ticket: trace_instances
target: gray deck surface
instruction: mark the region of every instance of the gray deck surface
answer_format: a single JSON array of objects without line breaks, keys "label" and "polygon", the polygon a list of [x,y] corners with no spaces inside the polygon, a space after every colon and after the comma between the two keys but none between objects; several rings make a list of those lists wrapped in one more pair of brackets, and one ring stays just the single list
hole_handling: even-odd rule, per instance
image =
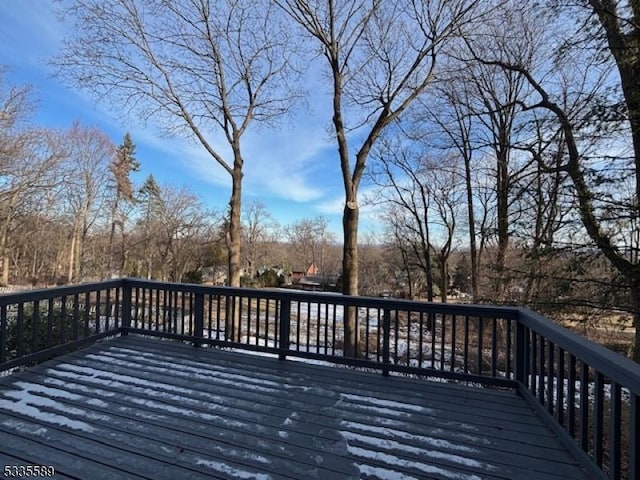
[{"label": "gray deck surface", "polygon": [[588,477],[547,427],[515,393],[382,375],[234,352],[195,348],[181,343],[129,336],[107,341],[55,359],[28,370],[0,378],[0,469],[7,465],[55,465],[57,478],[106,479],[152,479],[221,478],[244,479],[295,478],[299,479],[366,478],[397,479],[427,478],[450,479],[573,479]]}]

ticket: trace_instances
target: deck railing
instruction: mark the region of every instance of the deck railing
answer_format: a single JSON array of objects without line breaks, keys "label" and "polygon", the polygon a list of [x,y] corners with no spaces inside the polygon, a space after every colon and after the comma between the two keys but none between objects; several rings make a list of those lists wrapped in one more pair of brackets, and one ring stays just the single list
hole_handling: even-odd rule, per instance
[{"label": "deck railing", "polygon": [[[376,369],[388,376],[392,371],[432,378],[515,389],[522,394],[575,453],[588,466],[597,465],[596,475],[613,479],[637,479],[640,442],[638,402],[640,394],[640,366],[553,323],[529,310],[520,308],[432,303],[285,290],[247,289],[163,283],[131,279],[122,279],[99,283],[49,289],[0,296],[0,371],[34,363],[107,336],[141,334],[192,342],[196,346],[216,346],[273,353],[283,358],[300,358]],[[350,317],[355,323],[357,343],[345,346],[344,323]]]}]

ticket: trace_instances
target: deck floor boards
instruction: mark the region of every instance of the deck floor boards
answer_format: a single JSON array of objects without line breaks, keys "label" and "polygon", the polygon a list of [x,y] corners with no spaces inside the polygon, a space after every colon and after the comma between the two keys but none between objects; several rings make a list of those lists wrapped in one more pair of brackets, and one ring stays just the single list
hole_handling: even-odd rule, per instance
[{"label": "deck floor boards", "polygon": [[358,479],[587,479],[586,473],[524,400],[511,391],[471,387],[339,368],[237,352],[192,347],[178,342],[129,336],[103,342],[49,361],[35,367],[0,378],[0,465],[55,465],[58,478],[131,479]]}]

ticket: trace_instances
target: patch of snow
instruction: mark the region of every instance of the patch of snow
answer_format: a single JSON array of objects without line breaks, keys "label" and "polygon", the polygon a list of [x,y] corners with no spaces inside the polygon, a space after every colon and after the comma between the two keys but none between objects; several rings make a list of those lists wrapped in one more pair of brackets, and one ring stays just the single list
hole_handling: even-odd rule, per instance
[{"label": "patch of snow", "polygon": [[88,405],[101,408],[107,408],[109,404],[99,399],[92,398],[86,402]]},{"label": "patch of snow", "polygon": [[215,421],[232,428],[243,428],[247,427],[247,423],[235,420],[231,420],[221,416],[203,412],[198,412],[187,408],[177,407],[161,402],[160,402],[132,397],[128,400],[135,404],[166,412],[200,420],[211,421]]},{"label": "patch of snow", "polygon": [[[230,369],[218,366],[214,369],[193,367],[186,364],[181,364],[179,369],[176,369],[176,364],[165,360],[157,360],[153,366],[145,365],[143,369],[153,372],[165,375],[177,376],[190,379],[205,378],[215,378],[219,381],[229,384],[247,387],[256,391],[272,392],[278,390],[283,386],[280,383],[239,374]],[[126,355],[124,360],[113,358],[112,355],[88,355],[87,358],[105,363],[108,363],[129,368],[141,368],[140,364],[132,361]],[[172,387],[182,392],[189,393],[194,391],[183,389],[179,389],[179,387]],[[117,374],[109,374],[112,376]]]},{"label": "patch of snow", "polygon": [[[116,397],[118,393],[110,391],[88,386],[70,381],[72,379],[77,379],[77,375],[69,372],[59,371],[50,369],[46,371],[48,377],[43,380],[48,385],[53,385],[70,388],[91,395],[97,395],[101,397]],[[55,378],[56,375],[69,380],[62,380],[58,378]]]},{"label": "patch of snow", "polygon": [[364,464],[356,464],[361,474],[368,476],[377,478],[381,480],[421,480],[416,477],[392,470],[372,466]]},{"label": "patch of snow", "polygon": [[3,420],[2,425],[12,429],[15,431],[32,436],[38,436],[42,437],[48,432],[47,428],[40,426],[26,423],[22,421],[14,419],[8,419],[4,421]]},{"label": "patch of snow", "polygon": [[342,421],[341,426],[346,429],[357,430],[363,432],[375,433],[393,438],[396,438],[422,444],[428,447],[443,448],[456,451],[468,453],[478,453],[477,449],[468,446],[429,436],[412,434],[402,430],[390,429],[386,427],[380,427],[356,422]]},{"label": "patch of snow", "polygon": [[469,474],[462,472],[451,471],[443,468],[411,460],[406,460],[390,454],[373,451],[353,446],[347,444],[347,448],[348,452],[359,458],[364,458],[381,462],[391,466],[395,466],[403,468],[408,468],[418,470],[426,474],[435,474],[453,480],[482,480],[482,478],[474,474]]},{"label": "patch of snow", "polygon": [[69,400],[78,401],[83,399],[83,397],[79,395],[72,393],[62,389],[48,387],[37,383],[18,381],[12,385],[19,387],[24,390],[27,390],[34,393],[39,393],[45,396],[52,397],[61,398]]},{"label": "patch of snow", "polygon": [[73,419],[61,414],[42,411],[39,407],[44,407],[59,411],[67,414],[81,416],[91,419],[106,418],[105,416],[101,416],[81,409],[62,405],[51,399],[36,395],[25,389],[26,390],[11,390],[3,392],[3,398],[0,398],[0,410],[8,411],[24,415],[43,422],[62,426],[91,433],[95,431],[95,428],[83,421]]},{"label": "patch of snow", "polygon": [[[143,379],[133,376],[127,375],[71,364],[61,364],[56,368],[70,371],[74,373],[63,372],[57,369],[55,373],[60,376],[65,376],[69,378],[77,378],[77,374],[81,374],[92,382],[108,386],[125,387],[135,385],[149,388],[155,391],[160,385],[158,382]],[[163,383],[161,384],[162,389],[172,392],[182,394],[189,398],[194,394],[194,390]],[[164,372],[168,374],[174,372]]]},{"label": "patch of snow", "polygon": [[350,394],[342,393],[341,397],[348,400],[363,402],[376,405],[377,406],[393,408],[400,410],[406,410],[423,413],[433,413],[433,409],[431,409],[417,405],[407,403],[381,399],[373,397]]},{"label": "patch of snow", "polygon": [[419,448],[403,444],[397,441],[353,433],[342,430],[341,434],[347,441],[352,440],[379,449],[400,451],[417,456],[443,460],[462,465],[478,469],[493,471],[498,471],[497,467],[472,459],[458,455],[434,450]]},{"label": "patch of snow", "polygon": [[380,407],[371,405],[356,404],[352,404],[359,410],[363,410],[368,412],[372,412],[378,414],[391,416],[399,418],[406,418],[412,415],[410,412],[403,412],[388,408],[384,407]]},{"label": "patch of snow", "polygon": [[238,469],[220,461],[216,461],[203,459],[196,459],[196,464],[200,466],[204,466],[212,469],[217,472],[220,472],[232,477],[232,478],[252,480],[269,480],[273,477],[269,475],[260,473],[260,474]]}]

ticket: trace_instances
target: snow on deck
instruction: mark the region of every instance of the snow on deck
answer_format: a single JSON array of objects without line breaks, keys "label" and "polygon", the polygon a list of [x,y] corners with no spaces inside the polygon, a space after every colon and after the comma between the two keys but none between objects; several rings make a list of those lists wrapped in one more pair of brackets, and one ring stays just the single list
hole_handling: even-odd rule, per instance
[{"label": "snow on deck", "polygon": [[99,344],[0,379],[0,464],[5,465],[54,465],[59,478],[117,479],[122,478],[170,479],[195,478],[258,479],[441,479],[464,480],[489,479],[580,479],[589,477],[527,404],[513,392],[474,388],[302,363],[227,351],[194,348],[185,344],[128,336]]}]

